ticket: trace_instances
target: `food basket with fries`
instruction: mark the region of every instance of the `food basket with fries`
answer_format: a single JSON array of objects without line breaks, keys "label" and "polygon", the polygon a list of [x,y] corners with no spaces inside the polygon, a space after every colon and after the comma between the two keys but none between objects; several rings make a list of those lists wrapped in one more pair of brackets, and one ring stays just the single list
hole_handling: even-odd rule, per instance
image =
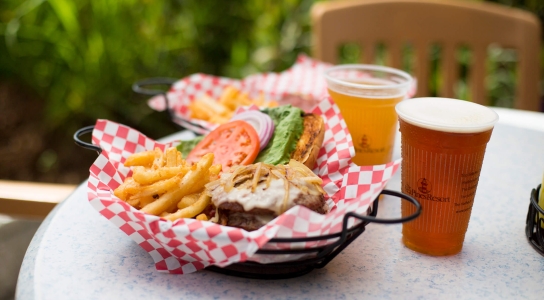
[{"label": "food basket with fries", "polygon": [[[172,121],[182,127],[200,134],[206,133],[228,120],[238,107],[254,105],[262,108],[286,104],[291,104],[307,111],[311,110],[320,100],[327,96],[326,83],[322,75],[325,69],[331,65],[301,55],[292,67],[282,73],[264,73],[252,75],[240,80],[203,74],[195,74],[179,80],[170,78],[150,78],[133,83],[133,89],[136,93],[148,96],[154,96],[147,102],[151,108],[158,111],[168,111]],[[167,91],[156,89],[159,85],[168,87]]]},{"label": "food basket with fries", "polygon": [[[195,193],[215,176],[217,171],[206,155],[193,165],[188,165],[174,152],[168,152],[177,142],[162,144],[129,127],[106,120],[98,120],[92,129],[92,144],[83,143],[79,138],[82,133],[91,131],[90,127],[79,130],[74,137],[78,144],[101,153],[91,167],[88,185],[88,196],[90,204],[149,253],[155,262],[156,269],[163,272],[184,274],[207,268],[216,271],[234,275],[256,278],[284,278],[298,276],[325,265],[362,233],[369,222],[396,223],[411,220],[419,215],[420,207],[415,199],[397,192],[383,190],[388,181],[399,167],[400,160],[383,165],[359,167],[350,162],[354,152],[352,140],[338,108],[330,98],[325,98],[311,112],[321,116],[325,124],[325,138],[317,160],[317,167],[313,170],[321,180],[330,211],[326,214],[318,214],[302,206],[293,207],[257,230],[247,231],[239,228],[221,225],[209,220],[202,220],[194,213],[170,219],[171,212],[160,210],[172,205],[179,211],[197,210],[191,205],[201,205],[205,197],[201,196],[182,205],[183,199]],[[400,220],[376,220],[377,200],[380,194],[394,195],[411,202],[418,208],[414,215]],[[168,178],[151,188],[152,184],[140,184],[136,191],[118,190],[126,183],[126,179],[140,172],[142,182],[153,177],[159,178],[174,168],[179,169],[177,184],[169,185]],[[137,202],[129,203],[132,198],[123,199],[123,193],[138,193]],[[130,183],[123,188],[134,188]],[[142,167],[137,169],[126,165]]]}]

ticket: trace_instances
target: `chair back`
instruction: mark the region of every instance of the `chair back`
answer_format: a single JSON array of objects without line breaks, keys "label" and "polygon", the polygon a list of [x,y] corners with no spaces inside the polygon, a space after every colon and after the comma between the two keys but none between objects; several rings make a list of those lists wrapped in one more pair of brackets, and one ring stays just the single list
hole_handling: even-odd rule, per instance
[{"label": "chair back", "polygon": [[313,57],[331,63],[338,63],[339,47],[348,43],[356,43],[362,50],[361,63],[374,63],[376,44],[384,44],[387,50],[386,65],[402,70],[403,48],[407,43],[413,48],[414,58],[414,70],[410,72],[417,80],[417,97],[429,96],[430,58],[430,48],[437,43],[441,48],[441,59],[439,69],[441,81],[437,96],[455,98],[454,86],[459,82],[460,70],[456,57],[459,47],[468,47],[472,53],[467,79],[472,101],[489,106],[486,87],[486,67],[488,47],[493,44],[516,49],[518,60],[514,108],[527,110],[540,111],[539,69],[540,65],[540,21],[531,13],[501,5],[485,2],[472,2],[460,0],[349,0],[316,3],[312,8]]}]

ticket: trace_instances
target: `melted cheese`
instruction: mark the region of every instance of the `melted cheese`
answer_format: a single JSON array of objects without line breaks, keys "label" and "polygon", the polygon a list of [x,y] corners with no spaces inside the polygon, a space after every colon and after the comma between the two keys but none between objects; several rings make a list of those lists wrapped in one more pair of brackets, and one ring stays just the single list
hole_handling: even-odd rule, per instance
[{"label": "melted cheese", "polygon": [[[268,189],[265,182],[257,185],[253,193],[251,189],[234,187],[228,192],[226,192],[222,189],[215,189],[212,193],[212,198],[215,206],[217,207],[226,202],[235,202],[243,206],[245,211],[249,211],[255,208],[259,208],[272,210],[278,215],[282,213],[283,200],[285,195],[284,179],[271,179]],[[292,185],[290,185],[289,194],[286,207],[290,207],[294,206],[294,200],[300,195],[300,190]]]},{"label": "melted cheese", "polygon": [[222,173],[219,179],[206,185],[207,193],[211,196],[213,204],[218,207],[225,203],[236,203],[242,206],[244,211],[248,212],[256,208],[269,210],[279,215],[295,205],[294,201],[301,196],[308,195],[321,196],[324,192],[320,185],[323,182],[305,166],[297,162],[291,161],[289,166],[275,166],[258,164],[254,165],[236,167],[229,172]]}]

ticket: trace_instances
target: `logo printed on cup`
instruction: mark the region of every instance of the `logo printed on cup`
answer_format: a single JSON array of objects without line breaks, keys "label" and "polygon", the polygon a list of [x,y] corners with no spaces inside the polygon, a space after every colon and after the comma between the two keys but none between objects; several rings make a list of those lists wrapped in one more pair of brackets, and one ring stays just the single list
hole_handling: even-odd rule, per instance
[{"label": "logo printed on cup", "polygon": [[409,184],[405,184],[405,192],[410,195],[419,200],[427,200],[437,202],[450,202],[450,197],[438,196],[434,196],[431,192],[432,186],[426,178],[420,178],[417,183],[417,189],[412,188]]},{"label": "logo printed on cup", "polygon": [[359,146],[364,149],[366,148],[370,148],[370,143],[371,145],[370,138],[365,134],[364,133],[360,141]]},{"label": "logo printed on cup", "polygon": [[432,187],[428,181],[427,182],[426,178],[422,178],[418,180],[418,189],[421,193],[426,194],[430,193],[432,188]]},{"label": "logo printed on cup", "polygon": [[355,147],[356,153],[381,153],[385,152],[385,147],[376,148],[372,148],[372,145],[373,139],[369,136],[367,134],[363,134],[363,135],[357,144],[358,147]]}]

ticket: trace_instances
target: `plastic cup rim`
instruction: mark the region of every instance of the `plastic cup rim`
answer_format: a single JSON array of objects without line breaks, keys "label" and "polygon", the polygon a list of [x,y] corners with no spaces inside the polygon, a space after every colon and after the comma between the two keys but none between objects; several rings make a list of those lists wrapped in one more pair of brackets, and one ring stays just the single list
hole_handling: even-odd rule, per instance
[{"label": "plastic cup rim", "polygon": [[[389,67],[376,65],[362,64],[341,64],[343,65],[338,65],[328,68],[324,73],[326,80],[333,82],[337,84],[355,88],[374,89],[404,88],[408,88],[413,81],[413,77],[406,72],[401,70]],[[350,82],[340,79],[332,77],[329,73],[340,69],[354,69],[374,71],[378,71],[391,73],[399,76],[406,80],[406,82],[387,85],[368,85],[357,83]]]},{"label": "plastic cup rim", "polygon": [[[413,117],[409,116],[402,112],[399,112],[398,108],[401,104],[401,103],[396,104],[395,110],[399,118],[406,122],[410,123],[413,125],[430,129],[435,128],[434,130],[451,132],[466,133],[471,133],[482,132],[494,128],[499,119],[499,115],[492,109],[486,106],[477,103],[471,102],[466,102],[469,103],[485,107],[491,111],[494,114],[495,118],[489,122],[471,125],[458,125],[438,124],[433,122],[427,121],[423,121]],[[441,97],[420,97],[411,99],[409,100],[427,99],[429,98],[434,100],[439,99],[445,100],[466,101],[458,99]],[[402,104],[403,106],[408,104]]]}]

